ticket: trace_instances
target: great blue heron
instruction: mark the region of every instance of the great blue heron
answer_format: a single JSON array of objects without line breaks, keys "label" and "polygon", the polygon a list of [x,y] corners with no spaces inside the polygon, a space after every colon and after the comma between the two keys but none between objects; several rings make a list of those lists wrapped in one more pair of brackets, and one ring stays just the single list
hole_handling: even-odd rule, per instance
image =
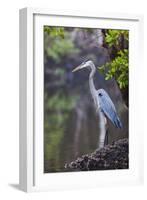
[{"label": "great blue heron", "polygon": [[96,87],[95,89],[93,78],[96,71],[96,68],[94,64],[91,60],[87,60],[89,61],[85,61],[73,70],[72,72],[74,72],[81,69],[88,68],[90,69],[89,81],[90,91],[95,104],[96,112],[97,112],[99,116],[100,130],[99,144],[99,148],[101,148],[105,145],[106,137],[106,128],[107,118],[112,122],[114,126],[118,128],[122,128],[122,124],[118,116],[114,105],[111,99],[105,90],[103,89],[96,90]]}]

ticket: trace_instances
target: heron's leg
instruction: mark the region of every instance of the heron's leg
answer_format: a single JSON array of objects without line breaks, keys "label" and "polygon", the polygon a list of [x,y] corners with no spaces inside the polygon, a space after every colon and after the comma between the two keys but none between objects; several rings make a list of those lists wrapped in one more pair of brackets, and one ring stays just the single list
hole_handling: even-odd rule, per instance
[{"label": "heron's leg", "polygon": [[99,118],[100,128],[99,141],[98,146],[99,148],[103,148],[105,144],[105,140],[106,132],[107,118],[106,120],[105,116],[103,112],[99,110]]},{"label": "heron's leg", "polygon": [[107,127],[106,132],[104,144],[105,145],[103,146],[108,145],[108,129]]}]

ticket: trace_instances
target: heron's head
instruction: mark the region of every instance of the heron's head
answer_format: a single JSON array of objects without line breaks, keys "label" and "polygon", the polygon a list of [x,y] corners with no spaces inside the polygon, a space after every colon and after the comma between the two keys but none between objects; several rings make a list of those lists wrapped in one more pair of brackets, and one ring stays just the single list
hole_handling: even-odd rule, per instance
[{"label": "heron's head", "polygon": [[90,69],[93,67],[95,68],[93,62],[90,60],[88,60],[81,63],[81,64],[71,71],[73,72],[78,71],[78,70],[87,68]]}]

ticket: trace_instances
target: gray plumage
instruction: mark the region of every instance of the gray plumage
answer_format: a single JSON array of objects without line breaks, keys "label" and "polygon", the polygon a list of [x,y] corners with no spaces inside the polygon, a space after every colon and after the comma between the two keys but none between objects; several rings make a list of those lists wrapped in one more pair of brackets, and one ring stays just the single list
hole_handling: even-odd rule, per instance
[{"label": "gray plumage", "polygon": [[86,68],[90,69],[89,80],[89,84],[91,95],[93,99],[97,114],[98,114],[99,118],[99,134],[98,147],[101,148],[107,143],[108,139],[108,132],[106,129],[106,124],[107,122],[106,117],[118,128],[122,128],[122,125],[120,120],[118,116],[114,105],[112,101],[106,91],[103,89],[96,90],[93,79],[94,75],[96,71],[96,68],[94,64],[91,60],[86,60],[88,61],[85,61],[73,70],[72,72],[75,72],[82,69]]},{"label": "gray plumage", "polygon": [[99,103],[101,111],[104,113],[107,118],[109,118],[110,121],[118,128],[122,128],[122,124],[118,116],[114,105],[112,101],[107,93],[104,89],[100,89],[97,91],[98,95]]}]

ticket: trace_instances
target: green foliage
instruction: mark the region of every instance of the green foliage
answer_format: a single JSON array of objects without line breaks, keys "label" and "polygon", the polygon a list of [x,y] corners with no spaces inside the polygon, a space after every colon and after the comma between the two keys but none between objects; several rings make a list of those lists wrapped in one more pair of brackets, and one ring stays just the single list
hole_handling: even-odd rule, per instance
[{"label": "green foliage", "polygon": [[112,62],[108,62],[100,68],[99,68],[101,72],[105,73],[106,74],[105,79],[108,80],[112,78],[115,78],[119,85],[120,89],[126,88],[128,85],[128,50],[125,49],[124,51],[120,51],[118,52],[116,57]]},{"label": "green foliage", "polygon": [[129,37],[128,32],[129,31],[123,30],[108,30],[106,34],[105,40],[109,47],[116,46],[114,47],[118,47],[122,44],[120,44],[121,42],[121,38],[122,36],[126,38],[124,39],[128,41],[128,35]]},{"label": "green foliage", "polygon": [[75,48],[75,46],[71,38],[69,32],[68,32],[63,28],[55,27],[51,27],[45,26],[44,28],[45,46],[45,51],[46,57],[53,59],[56,63],[60,63],[62,59],[66,56],[72,56],[80,52],[79,51],[79,50]]},{"label": "green foliage", "polygon": [[60,62],[62,58],[66,55],[73,54],[77,52],[74,48],[74,44],[70,41],[72,40],[57,40],[59,39],[55,40],[52,46],[52,47],[47,49],[47,53],[49,56],[50,57],[58,63]]},{"label": "green foliage", "polygon": [[44,26],[44,33],[46,33],[50,36],[53,37],[57,37],[58,36],[62,38],[63,40],[64,38],[64,28],[62,27],[54,27]]},{"label": "green foliage", "polygon": [[105,79],[108,80],[114,78],[117,82],[121,90],[127,88],[128,84],[128,66],[129,68],[128,59],[128,51],[127,46],[129,45],[126,45],[126,49],[124,44],[128,44],[128,40],[129,34],[128,36],[128,31],[124,30],[108,30],[104,39],[105,39],[106,44],[107,44],[110,51],[110,53],[112,48],[115,49],[115,55],[113,55],[114,59],[102,66],[98,69],[104,74],[105,74]]}]

